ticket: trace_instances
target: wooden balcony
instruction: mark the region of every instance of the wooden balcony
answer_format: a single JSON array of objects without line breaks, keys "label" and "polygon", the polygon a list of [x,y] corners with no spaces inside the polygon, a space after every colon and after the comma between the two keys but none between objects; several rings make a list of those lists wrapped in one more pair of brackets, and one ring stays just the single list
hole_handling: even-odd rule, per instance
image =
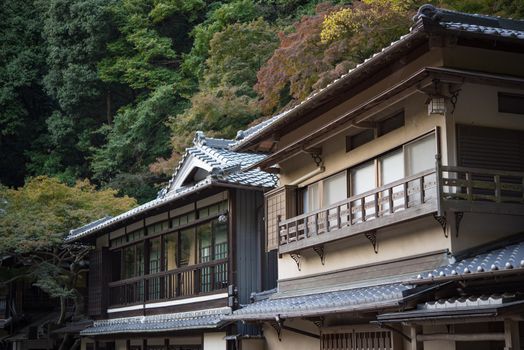
[{"label": "wooden balcony", "polygon": [[449,212],[473,212],[518,215],[524,215],[524,173],[446,166],[441,166],[437,164],[436,168],[414,175],[347,199],[324,208],[278,222],[279,242],[279,253],[289,253],[355,235],[372,232],[378,229],[431,214],[442,218]]},{"label": "wooden balcony", "polygon": [[227,289],[228,285],[228,259],[223,259],[205,263],[188,266],[181,268],[163,272],[113,282],[109,284],[109,307],[116,307],[171,300],[183,297],[195,296]]}]

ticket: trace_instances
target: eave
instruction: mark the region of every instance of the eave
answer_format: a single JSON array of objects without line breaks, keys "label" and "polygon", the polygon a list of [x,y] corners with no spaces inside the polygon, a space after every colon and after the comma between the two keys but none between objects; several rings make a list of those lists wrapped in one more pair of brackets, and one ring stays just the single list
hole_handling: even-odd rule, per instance
[{"label": "eave", "polygon": [[437,67],[427,67],[420,70],[408,78],[395,85],[391,88],[368,100],[332,121],[321,128],[306,135],[272,154],[263,160],[253,164],[244,170],[249,170],[257,168],[265,169],[297,154],[312,148],[329,138],[352,127],[352,124],[357,124],[365,121],[370,118],[374,111],[380,108],[385,102],[392,103],[392,100],[398,101],[404,99],[412,94],[419,93],[421,89],[431,84],[436,79],[444,83],[460,84],[465,82],[476,83],[481,83],[514,88],[524,88],[524,78],[453,69]]}]

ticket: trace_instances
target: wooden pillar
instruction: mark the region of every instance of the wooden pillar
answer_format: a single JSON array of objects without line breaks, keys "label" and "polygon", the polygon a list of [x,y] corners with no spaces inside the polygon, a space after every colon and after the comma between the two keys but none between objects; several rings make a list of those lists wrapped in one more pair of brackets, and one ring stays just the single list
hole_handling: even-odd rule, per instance
[{"label": "wooden pillar", "polygon": [[147,338],[145,338],[144,340],[143,338],[143,343],[142,350],[147,350],[148,346],[147,345]]},{"label": "wooden pillar", "polygon": [[520,350],[520,343],[519,326],[517,321],[511,320],[504,320],[505,347],[503,348],[506,350]]},{"label": "wooden pillar", "polygon": [[130,339],[127,339],[126,342],[126,350],[130,350],[131,348],[131,343]]},{"label": "wooden pillar", "polygon": [[423,349],[423,345],[422,342],[418,342],[417,339],[417,335],[419,335],[422,331],[421,332],[421,327],[416,325],[411,325],[410,329],[411,345],[410,350],[421,350]]}]

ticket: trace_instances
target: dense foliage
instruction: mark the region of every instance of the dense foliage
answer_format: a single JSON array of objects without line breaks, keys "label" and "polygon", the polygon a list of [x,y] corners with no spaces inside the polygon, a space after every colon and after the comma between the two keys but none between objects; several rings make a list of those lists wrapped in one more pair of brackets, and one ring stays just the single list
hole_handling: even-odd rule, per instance
[{"label": "dense foliage", "polygon": [[[244,128],[258,118],[268,116],[307,97],[311,92],[322,87],[407,31],[413,14],[424,0],[334,0],[327,2],[315,0],[29,0],[25,1],[2,1],[0,8],[0,183],[12,187],[22,186],[28,177],[43,175],[55,177],[71,185],[79,179],[89,178],[99,188],[115,188],[120,195],[128,194],[143,202],[154,197],[160,184],[165,181],[196,130],[201,129],[217,137],[234,137],[236,130]],[[524,6],[521,1],[499,0],[433,0],[436,5],[466,11],[519,18],[524,16]]]},{"label": "dense foliage", "polygon": [[117,197],[114,190],[99,191],[86,180],[77,182],[73,187],[52,178],[41,176],[29,180],[25,185],[16,190],[0,186],[0,236],[2,240],[0,247],[0,256],[14,258],[17,263],[5,266],[0,262],[0,286],[21,278],[30,281],[52,297],[60,300],[61,310],[57,323],[60,324],[64,322],[67,300],[75,301],[76,312],[81,313],[83,304],[81,295],[75,287],[79,278],[85,277],[86,261],[90,248],[77,245],[64,245],[64,236],[72,229],[108,215],[114,215],[130,209],[136,205],[136,201],[128,197]]}]

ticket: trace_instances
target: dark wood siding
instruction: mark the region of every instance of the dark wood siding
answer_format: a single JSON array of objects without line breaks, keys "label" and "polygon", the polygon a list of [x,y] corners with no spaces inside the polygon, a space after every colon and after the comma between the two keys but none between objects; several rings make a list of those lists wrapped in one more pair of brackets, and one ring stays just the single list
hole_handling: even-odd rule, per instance
[{"label": "dark wood siding", "polygon": [[239,303],[244,304],[249,303],[250,294],[257,291],[261,291],[262,285],[262,264],[261,266],[263,248],[260,237],[261,233],[257,222],[259,217],[258,212],[263,210],[263,198],[261,192],[242,190],[236,190],[236,235],[235,239],[236,245],[236,266],[235,283],[238,288]]},{"label": "dark wood siding", "polygon": [[458,165],[466,167],[479,168],[509,171],[524,171],[524,131],[520,130],[513,130],[464,125],[457,125]]},{"label": "dark wood siding", "polygon": [[107,248],[103,248],[100,250],[96,250],[90,254],[90,265],[88,283],[89,281],[88,292],[88,314],[92,317],[101,317],[105,315],[107,309],[108,295],[108,283],[112,273],[110,252]]},{"label": "dark wood siding", "polygon": [[[240,304],[246,304],[250,302],[251,293],[258,292],[275,287],[277,278],[276,269],[276,250],[269,253],[265,253],[264,216],[264,197],[261,191],[236,190],[235,195],[236,222],[235,225],[235,251],[233,256],[236,260],[236,270],[234,276],[234,283],[238,289],[238,300]],[[237,328],[240,334],[258,334],[259,330],[256,326],[238,323]]]}]

